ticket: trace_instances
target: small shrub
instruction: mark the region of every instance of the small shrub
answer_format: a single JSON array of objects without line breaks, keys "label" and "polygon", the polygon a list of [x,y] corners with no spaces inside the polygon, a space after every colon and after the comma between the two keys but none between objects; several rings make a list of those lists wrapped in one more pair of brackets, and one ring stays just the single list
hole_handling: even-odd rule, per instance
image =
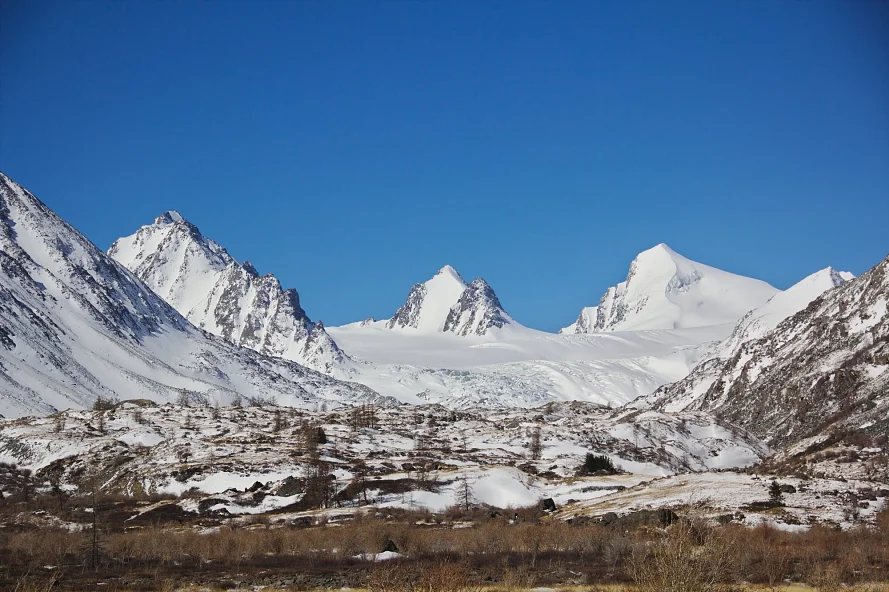
[{"label": "small shrub", "polygon": [[577,474],[582,476],[587,475],[591,475],[599,473],[614,474],[620,472],[608,456],[603,455],[599,455],[591,453],[587,453],[583,464],[577,469]]}]

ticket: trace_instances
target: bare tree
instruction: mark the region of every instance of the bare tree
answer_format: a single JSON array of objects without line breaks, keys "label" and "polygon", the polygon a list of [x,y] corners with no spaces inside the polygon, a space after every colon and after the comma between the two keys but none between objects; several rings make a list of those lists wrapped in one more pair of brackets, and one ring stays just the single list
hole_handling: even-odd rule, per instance
[{"label": "bare tree", "polygon": [[332,500],[335,494],[335,481],[331,480],[330,468],[328,463],[324,461],[316,453],[311,456],[309,466],[309,471],[306,483],[306,491],[305,496],[319,507],[324,508],[329,507]]},{"label": "bare tree", "polygon": [[535,426],[531,432],[531,437],[529,445],[529,451],[533,460],[540,460],[542,452],[541,430],[540,426]]},{"label": "bare tree", "polygon": [[287,428],[287,421],[282,415],[281,408],[276,408],[273,415],[274,420],[273,423],[273,432],[277,433]]},{"label": "bare tree", "polygon": [[369,403],[360,405],[354,408],[350,413],[349,423],[352,430],[356,431],[361,428],[377,428],[377,419],[375,406]]},{"label": "bare tree", "polygon": [[468,511],[472,509],[476,502],[472,485],[468,478],[467,474],[464,472],[458,480],[458,485],[456,498],[457,504],[465,510]]},{"label": "bare tree", "polygon": [[359,505],[362,497],[365,505],[368,505],[367,491],[368,487],[367,482],[368,473],[369,473],[367,465],[363,460],[358,460],[354,467],[354,481],[357,491]]}]

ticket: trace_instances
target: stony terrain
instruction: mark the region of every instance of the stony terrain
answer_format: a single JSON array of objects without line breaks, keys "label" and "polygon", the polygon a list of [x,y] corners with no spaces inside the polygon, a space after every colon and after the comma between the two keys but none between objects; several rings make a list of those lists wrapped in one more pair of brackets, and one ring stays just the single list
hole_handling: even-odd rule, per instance
[{"label": "stony terrain", "polygon": [[716,358],[703,362],[687,377],[633,404],[640,409],[697,410],[717,414],[734,424],[744,427],[773,446],[779,447],[838,429],[863,430],[874,435],[887,435],[889,429],[889,257],[861,276],[824,293],[799,312],[783,321],[772,331],[740,345],[728,359]]}]

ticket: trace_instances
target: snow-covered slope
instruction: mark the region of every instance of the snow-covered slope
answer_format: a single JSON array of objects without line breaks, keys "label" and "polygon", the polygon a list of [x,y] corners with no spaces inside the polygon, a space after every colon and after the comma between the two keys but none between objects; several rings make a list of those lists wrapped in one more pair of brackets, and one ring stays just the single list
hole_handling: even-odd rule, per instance
[{"label": "snow-covered slope", "polygon": [[632,263],[626,280],[608,289],[597,306],[583,309],[577,321],[561,331],[565,333],[581,333],[686,328],[735,323],[747,312],[761,305],[779,291],[765,282],[730,273],[686,259],[663,243],[639,254]]},{"label": "snow-covered slope", "polygon": [[785,319],[806,308],[808,304],[825,292],[855,278],[850,272],[837,272],[831,266],[812,274],[771,298],[763,305],[750,311],[738,322],[731,336],[717,347],[717,352],[720,357],[727,358],[733,356],[744,342],[761,337],[778,326]]},{"label": "snow-covered slope", "polygon": [[283,290],[277,278],[271,274],[260,276],[250,262],[238,263],[217,243],[201,234],[198,228],[173,211],[162,214],[151,225],[143,226],[135,234],[116,240],[107,253],[129,269],[195,325],[238,345],[269,355],[296,361],[313,369],[329,373],[336,367],[347,363],[348,359],[326,332],[322,324],[312,322],[301,307],[296,289]]},{"label": "snow-covered slope", "polygon": [[[687,377],[652,394],[641,407],[675,411],[691,409],[716,413],[772,443],[787,444],[841,427],[879,431],[889,429],[889,264],[889,257],[860,277],[824,292],[801,310],[762,336],[742,343],[728,359],[714,358],[700,365]],[[813,284],[823,287],[825,280],[836,281],[836,275],[823,274]]]},{"label": "snow-covered slope", "polygon": [[235,396],[273,398],[284,404],[307,406],[321,399],[334,401],[375,399],[378,395],[365,386],[339,382],[294,363],[269,358],[232,345],[197,329],[120,264],[115,262],[28,192],[0,172],[0,414],[11,416],[90,406],[97,396],[173,401],[183,396],[226,402]]},{"label": "snow-covered slope", "polygon": [[667,331],[613,332],[590,335],[557,335],[515,326],[483,335],[458,335],[448,332],[394,331],[388,329],[385,322],[362,323],[327,328],[333,337],[349,351],[356,363],[351,379],[368,385],[380,393],[413,403],[434,402],[457,408],[473,405],[496,407],[532,407],[552,401],[583,400],[616,407],[686,375],[709,349],[709,345],[726,337],[731,327],[723,326]]}]

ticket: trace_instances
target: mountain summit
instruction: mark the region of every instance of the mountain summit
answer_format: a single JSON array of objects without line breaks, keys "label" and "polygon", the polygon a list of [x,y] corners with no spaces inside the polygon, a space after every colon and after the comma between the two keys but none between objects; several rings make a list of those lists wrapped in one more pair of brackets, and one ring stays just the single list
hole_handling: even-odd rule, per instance
[{"label": "mountain summit", "polygon": [[415,284],[411,289],[405,302],[387,323],[386,328],[411,328],[429,332],[450,332],[461,336],[474,335],[485,335],[489,329],[502,327],[513,322],[509,315],[505,312],[492,288],[481,278],[477,278],[467,285],[459,273],[449,265],[444,265],[434,277],[422,283]]},{"label": "mountain summit", "polygon": [[561,333],[590,333],[611,331],[676,329],[735,323],[748,311],[761,305],[779,291],[763,281],[733,274],[687,259],[662,243],[639,254],[631,264],[626,280],[608,289],[597,306],[584,308],[575,323],[563,329]]},{"label": "mountain summit", "polygon": [[513,322],[502,307],[498,298],[488,283],[482,278],[477,278],[471,282],[463,292],[455,305],[451,307],[443,328],[443,332],[452,332],[460,336],[473,335],[485,335],[490,328],[501,328]]},{"label": "mountain summit", "polygon": [[413,285],[405,302],[387,323],[387,328],[411,328],[429,331],[441,331],[452,307],[460,297],[468,285],[456,270],[449,265],[445,265],[429,280]]},{"label": "mountain summit", "polygon": [[109,255],[124,265],[194,324],[233,343],[269,355],[296,361],[311,368],[328,373],[349,360],[319,323],[314,323],[301,307],[298,293],[293,289],[284,290],[275,276],[271,274],[261,276],[250,262],[239,263],[222,247],[202,234],[199,229],[173,210],[157,216],[153,224],[141,227],[135,234],[117,240],[108,251]]}]

